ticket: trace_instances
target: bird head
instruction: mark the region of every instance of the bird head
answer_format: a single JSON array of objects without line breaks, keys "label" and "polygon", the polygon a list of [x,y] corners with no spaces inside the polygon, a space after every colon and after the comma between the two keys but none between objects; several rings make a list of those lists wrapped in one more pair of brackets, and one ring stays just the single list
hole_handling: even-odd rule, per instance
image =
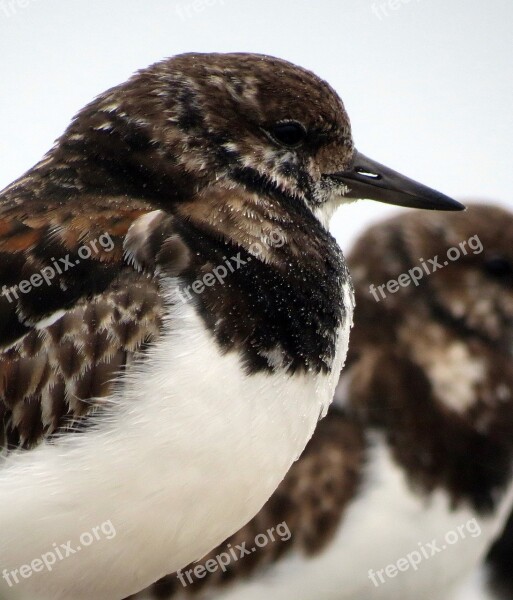
[{"label": "bird head", "polygon": [[387,335],[387,321],[397,331],[401,322],[413,332],[413,321],[417,322],[417,329],[426,331],[431,322],[468,340],[480,341],[513,353],[513,253],[511,249],[511,240],[513,236],[513,215],[500,207],[482,204],[471,204],[467,211],[449,217],[440,212],[421,216],[417,213],[412,213],[372,227],[358,241],[349,259],[358,296],[365,305],[366,319],[374,315],[384,324],[374,335]]},{"label": "bird head", "polygon": [[185,198],[216,182],[228,188],[242,185],[251,191],[276,195],[293,205],[305,205],[326,225],[334,210],[340,203],[360,198],[367,198],[405,206],[454,210],[463,208],[460,204],[369,159],[355,149],[348,117],[341,100],[331,87],[311,72],[280,59],[254,54],[185,54],[158,63],[140,71],[125,83],[106,92],[80,112],[59,142],[63,157],[86,156],[109,176],[109,190],[115,178],[150,195],[168,200]]}]

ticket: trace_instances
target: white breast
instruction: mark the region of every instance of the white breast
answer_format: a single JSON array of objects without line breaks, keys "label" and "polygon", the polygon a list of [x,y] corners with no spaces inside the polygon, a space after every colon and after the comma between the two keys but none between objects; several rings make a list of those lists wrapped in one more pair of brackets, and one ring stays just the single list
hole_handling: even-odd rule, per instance
[{"label": "white breast", "polygon": [[0,474],[0,565],[11,572],[68,542],[76,549],[82,534],[110,520],[115,532],[109,540],[100,532],[94,542],[55,564],[25,578],[17,576],[21,583],[10,586],[0,578],[0,597],[45,600],[93,598],[111,600],[128,595],[200,557],[246,523],[268,499],[311,436],[319,416],[331,400],[347,346],[348,330],[341,331],[338,354],[331,375],[258,374],[248,377],[241,368],[237,353],[222,354],[192,307],[180,304],[170,316],[165,337],[152,349],[146,364],[133,368],[108,417],[102,416],[97,428],[66,436],[55,445],[44,444],[32,451],[9,456]]},{"label": "white breast", "polygon": [[[296,553],[250,580],[215,596],[217,600],[313,600],[428,600],[449,598],[455,587],[469,575],[481,559],[503,523],[512,499],[511,491],[505,496],[498,514],[489,518],[478,517],[470,507],[452,510],[443,492],[437,492],[428,500],[424,500],[409,488],[403,472],[393,461],[383,439],[376,435],[368,460],[362,491],[349,508],[333,543],[315,558],[309,559]],[[411,567],[390,577],[383,573],[384,584],[376,573],[416,552],[423,558],[415,570]],[[431,555],[435,550],[431,545],[434,539],[441,551]],[[374,584],[369,574],[371,568],[378,585]],[[418,556],[413,554],[411,562],[417,562]],[[455,535],[460,537],[454,544]]]}]

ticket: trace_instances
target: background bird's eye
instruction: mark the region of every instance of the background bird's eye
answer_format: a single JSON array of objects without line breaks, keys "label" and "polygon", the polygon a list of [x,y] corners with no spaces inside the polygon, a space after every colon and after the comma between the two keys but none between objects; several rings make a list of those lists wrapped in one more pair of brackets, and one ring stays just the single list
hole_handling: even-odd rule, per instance
[{"label": "background bird's eye", "polygon": [[288,147],[295,147],[301,144],[305,139],[307,135],[306,130],[302,124],[294,121],[285,122],[274,125],[270,130],[271,136],[279,143]]},{"label": "background bird's eye", "polygon": [[504,278],[513,276],[513,266],[511,262],[507,259],[503,257],[498,256],[487,259],[484,263],[484,269],[487,275],[497,278],[503,279]]}]

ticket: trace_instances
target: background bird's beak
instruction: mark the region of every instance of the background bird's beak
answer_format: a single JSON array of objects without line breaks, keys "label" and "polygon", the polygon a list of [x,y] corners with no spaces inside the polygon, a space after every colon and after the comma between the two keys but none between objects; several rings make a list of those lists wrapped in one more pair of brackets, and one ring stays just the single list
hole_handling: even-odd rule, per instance
[{"label": "background bird's beak", "polygon": [[350,190],[344,194],[346,198],[370,199],[395,205],[414,208],[452,211],[465,210],[464,206],[458,202],[387,167],[356,151],[348,171],[330,174],[329,177],[345,184]]}]

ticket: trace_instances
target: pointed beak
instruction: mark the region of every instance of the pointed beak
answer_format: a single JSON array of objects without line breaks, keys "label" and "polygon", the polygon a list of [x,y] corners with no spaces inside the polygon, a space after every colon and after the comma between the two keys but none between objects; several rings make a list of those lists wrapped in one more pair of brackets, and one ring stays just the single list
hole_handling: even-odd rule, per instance
[{"label": "pointed beak", "polygon": [[344,197],[359,199],[370,199],[395,205],[407,207],[436,210],[455,211],[466,210],[463,205],[439,192],[421,184],[355,151],[351,165],[346,171],[328,175],[330,178],[344,183],[349,189]]}]

